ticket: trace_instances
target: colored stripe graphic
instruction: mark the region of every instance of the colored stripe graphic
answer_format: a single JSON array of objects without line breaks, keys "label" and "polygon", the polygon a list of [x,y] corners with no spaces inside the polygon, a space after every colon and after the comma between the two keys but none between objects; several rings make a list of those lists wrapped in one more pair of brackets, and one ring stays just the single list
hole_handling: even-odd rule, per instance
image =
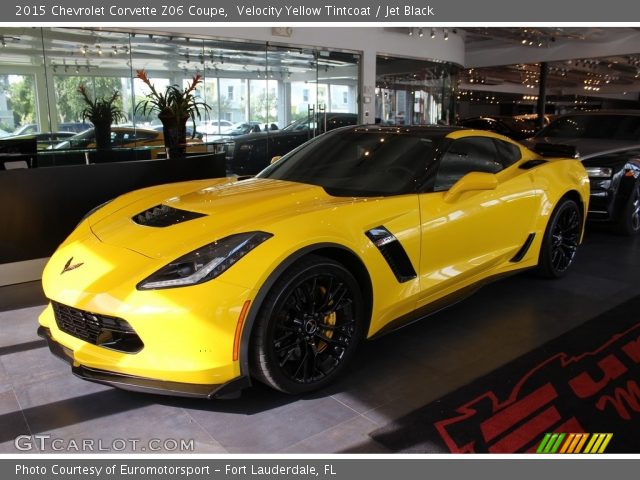
[{"label": "colored stripe graphic", "polygon": [[558,453],[562,454],[567,453],[568,448],[569,450],[570,445],[572,445],[576,437],[578,435],[573,433],[568,436],[561,449]]},{"label": "colored stripe graphic", "polygon": [[572,453],[581,453],[583,447],[585,443],[589,437],[589,434],[584,433],[581,438],[578,444]]},{"label": "colored stripe graphic", "polygon": [[579,444],[584,441],[584,439],[589,435],[580,433],[579,434],[575,434],[575,436],[573,440],[569,446],[567,450],[567,453],[571,454],[576,452],[576,450]]},{"label": "colored stripe graphic", "polygon": [[550,453],[556,453],[562,443],[562,440],[565,438],[566,434],[564,433],[560,433],[555,443],[552,448],[551,447]]},{"label": "colored stripe graphic", "polygon": [[605,450],[611,440],[613,436],[612,432],[607,434],[606,435],[605,433],[606,437],[597,453],[601,454],[604,453]]},{"label": "colored stripe graphic", "polygon": [[550,433],[546,433],[538,447],[536,453],[543,453],[545,449],[545,447],[551,436],[551,434]]},{"label": "colored stripe graphic", "polygon": [[554,453],[565,454],[599,454],[603,453],[614,435],[611,433],[596,433],[592,434],[584,433],[546,433],[543,438],[538,447],[535,453],[556,454]]},{"label": "colored stripe graphic", "polygon": [[[585,448],[583,453],[590,453],[593,446],[595,444],[598,437],[598,435],[596,434],[591,434],[591,436]],[[578,452],[576,453],[580,453],[582,452]]]}]

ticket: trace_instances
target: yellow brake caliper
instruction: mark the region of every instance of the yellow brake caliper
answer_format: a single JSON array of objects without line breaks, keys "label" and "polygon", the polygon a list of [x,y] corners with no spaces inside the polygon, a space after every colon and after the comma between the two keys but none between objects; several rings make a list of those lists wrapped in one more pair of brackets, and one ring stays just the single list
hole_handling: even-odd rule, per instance
[{"label": "yellow brake caliper", "polygon": [[[332,312],[324,317],[324,324],[332,326],[336,325],[337,316],[336,312]],[[319,341],[317,347],[317,351],[320,352],[324,351],[328,347],[327,343],[323,341]],[[321,331],[323,335],[328,338],[332,338],[334,334],[334,330],[330,329],[325,329]],[[326,293],[326,288],[322,286],[320,287],[323,297]],[[334,304],[332,300],[326,307],[330,307]]]}]

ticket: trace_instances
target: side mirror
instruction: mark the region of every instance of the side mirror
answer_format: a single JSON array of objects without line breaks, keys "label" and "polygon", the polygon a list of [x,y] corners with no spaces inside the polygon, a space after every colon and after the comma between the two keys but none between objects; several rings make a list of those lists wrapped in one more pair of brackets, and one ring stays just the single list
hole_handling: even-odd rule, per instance
[{"label": "side mirror", "polygon": [[272,158],[270,162],[270,164],[274,164],[275,163],[279,160],[280,160],[281,156],[276,156],[272,157]]},{"label": "side mirror", "polygon": [[494,174],[478,172],[470,172],[457,181],[446,193],[444,197],[445,202],[451,203],[457,200],[462,194],[470,191],[493,190],[497,188],[498,182],[497,178]]}]

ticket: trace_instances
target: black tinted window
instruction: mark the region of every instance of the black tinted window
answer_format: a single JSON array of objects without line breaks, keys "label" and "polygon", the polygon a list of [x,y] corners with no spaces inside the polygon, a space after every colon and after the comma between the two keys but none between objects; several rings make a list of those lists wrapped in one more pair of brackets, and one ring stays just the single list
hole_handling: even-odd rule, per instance
[{"label": "black tinted window", "polygon": [[497,148],[498,156],[498,161],[506,168],[521,159],[521,150],[515,145],[511,143],[496,139],[494,139]]},{"label": "black tinted window", "polygon": [[337,196],[364,196],[395,195],[416,192],[416,180],[424,176],[429,165],[433,164],[434,141],[439,141],[440,137],[430,138],[416,134],[404,134],[381,132],[349,131],[325,134],[295,150],[259,174],[260,178],[269,178],[318,185],[324,188],[329,194]]},{"label": "black tinted window", "polygon": [[442,156],[438,168],[434,187],[434,191],[442,191],[447,190],[461,178],[469,172],[476,172],[497,173],[503,169],[503,165],[498,161],[498,157],[494,141],[490,138],[486,137],[467,137],[453,141],[447,150]]}]

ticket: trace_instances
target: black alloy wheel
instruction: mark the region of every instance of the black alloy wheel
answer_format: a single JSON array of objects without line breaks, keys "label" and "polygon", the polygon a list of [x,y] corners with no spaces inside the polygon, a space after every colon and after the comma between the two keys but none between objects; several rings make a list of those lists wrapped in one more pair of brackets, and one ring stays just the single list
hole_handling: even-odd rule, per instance
[{"label": "black alloy wheel", "polygon": [[640,181],[637,181],[622,212],[618,224],[618,231],[623,234],[629,236],[637,235],[640,231]]},{"label": "black alloy wheel", "polygon": [[252,339],[252,373],[259,380],[285,393],[300,394],[321,388],[331,382],[344,368],[352,356],[363,334],[364,326],[363,316],[364,312],[362,296],[357,282],[351,273],[335,261],[319,256],[308,256],[286,271],[270,291],[260,312]]},{"label": "black alloy wheel", "polygon": [[564,198],[557,206],[553,212],[546,229],[540,253],[538,268],[538,273],[547,278],[560,278],[568,271],[574,260],[579,245],[582,226],[582,213],[574,200]]}]

